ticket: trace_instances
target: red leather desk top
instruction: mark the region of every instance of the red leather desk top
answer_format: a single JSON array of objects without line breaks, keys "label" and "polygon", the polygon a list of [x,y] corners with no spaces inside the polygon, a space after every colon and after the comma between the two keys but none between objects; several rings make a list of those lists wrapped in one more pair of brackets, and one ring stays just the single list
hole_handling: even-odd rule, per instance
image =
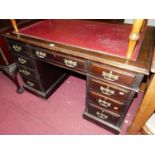
[{"label": "red leather desk top", "polygon": [[[125,58],[128,46],[128,38],[132,28],[132,25],[128,25],[120,24],[122,25],[114,24],[102,23],[89,21],[79,20],[68,20],[62,19],[64,20],[44,20],[24,28],[19,31],[22,34],[50,41],[52,41],[73,46],[80,47],[87,49],[96,50],[94,51],[104,52],[105,54],[112,55],[120,57]],[[138,54],[139,49],[140,45],[138,45],[134,52],[132,59],[133,60],[135,60]]]}]

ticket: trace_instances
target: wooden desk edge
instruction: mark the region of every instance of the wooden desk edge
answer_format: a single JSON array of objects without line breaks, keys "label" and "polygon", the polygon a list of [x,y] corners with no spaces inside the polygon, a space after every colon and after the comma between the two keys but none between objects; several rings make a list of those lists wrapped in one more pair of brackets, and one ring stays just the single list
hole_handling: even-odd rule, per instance
[{"label": "wooden desk edge", "polygon": [[[80,48],[54,42],[52,42],[35,38],[28,36],[23,35],[19,33],[19,34],[12,33],[3,35],[3,36],[7,38],[14,39],[21,41],[25,41],[28,43],[32,44],[45,48],[52,50],[56,50],[56,51],[65,53],[66,54],[70,54],[83,58],[97,62],[102,63],[104,62],[105,64],[120,68],[138,72],[139,73],[147,75],[149,74],[151,64],[150,62],[152,58],[152,52],[150,49],[150,47],[152,43],[152,35],[151,35],[153,31],[151,28],[148,28],[148,30],[146,34],[146,38],[144,38],[140,52],[136,61],[126,60],[122,58],[116,57],[109,55],[99,53],[101,52],[93,51],[89,51],[85,49],[82,50],[85,51],[81,53],[80,50],[81,52]],[[55,48],[49,46],[50,43],[54,43],[56,46]]]}]

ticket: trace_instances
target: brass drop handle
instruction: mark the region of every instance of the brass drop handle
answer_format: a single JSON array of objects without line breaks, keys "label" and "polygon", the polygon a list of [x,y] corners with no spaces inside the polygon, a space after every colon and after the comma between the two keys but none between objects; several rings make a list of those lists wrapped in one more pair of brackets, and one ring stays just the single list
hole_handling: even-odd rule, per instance
[{"label": "brass drop handle", "polygon": [[108,108],[106,107],[111,107],[111,103],[108,102],[101,99],[98,99],[98,103],[102,106]]},{"label": "brass drop handle", "polygon": [[32,87],[34,86],[34,83],[29,81],[27,81],[27,84]]},{"label": "brass drop handle", "polygon": [[18,58],[18,61],[22,64],[26,64],[27,62],[28,61],[22,58]]},{"label": "brass drop handle", "polygon": [[105,79],[110,81],[114,81],[118,80],[119,76],[118,75],[114,75],[112,71],[109,71],[109,73],[103,71],[102,74],[102,75],[104,78]]},{"label": "brass drop handle", "polygon": [[14,45],[12,46],[15,51],[20,52],[22,50],[21,46],[17,45]]},{"label": "brass drop handle", "polygon": [[96,114],[99,118],[104,119],[108,119],[108,116],[104,114],[97,111]]},{"label": "brass drop handle", "polygon": [[106,88],[102,86],[100,86],[100,89],[101,93],[106,95],[110,96],[115,94],[115,91],[114,90],[110,90],[109,87]]},{"label": "brass drop handle", "polygon": [[77,62],[71,60],[65,59],[64,60],[65,65],[72,68],[77,67]]},{"label": "brass drop handle", "polygon": [[46,53],[40,51],[36,51],[36,53],[37,57],[41,58],[45,58],[46,57]]},{"label": "brass drop handle", "polygon": [[30,72],[26,70],[22,69],[20,69],[19,72],[22,73],[27,76],[30,75]]}]

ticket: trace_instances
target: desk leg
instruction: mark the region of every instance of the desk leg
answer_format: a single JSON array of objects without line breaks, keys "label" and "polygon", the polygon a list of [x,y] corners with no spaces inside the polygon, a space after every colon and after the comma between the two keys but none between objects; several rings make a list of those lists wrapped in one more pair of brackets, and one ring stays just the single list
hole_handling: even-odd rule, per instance
[{"label": "desk leg", "polygon": [[140,107],[139,107],[135,117],[134,118],[134,119],[127,132],[127,133],[132,135],[135,134],[136,134],[141,130],[145,123],[149,118],[154,111],[155,109],[155,75],[153,75],[152,79],[143,99],[141,104]]},{"label": "desk leg", "polygon": [[18,81],[17,76],[17,68],[14,62],[13,64],[10,64],[12,65],[2,67],[3,72],[7,77],[11,79],[14,84],[15,84],[17,88],[16,92],[20,94],[24,92],[24,91],[23,87],[21,87]]},{"label": "desk leg", "polygon": [[17,74],[13,73],[9,74],[9,76],[10,78],[16,86],[17,88],[16,92],[19,94],[22,94],[24,91],[23,87],[21,87],[19,83],[17,78]]}]

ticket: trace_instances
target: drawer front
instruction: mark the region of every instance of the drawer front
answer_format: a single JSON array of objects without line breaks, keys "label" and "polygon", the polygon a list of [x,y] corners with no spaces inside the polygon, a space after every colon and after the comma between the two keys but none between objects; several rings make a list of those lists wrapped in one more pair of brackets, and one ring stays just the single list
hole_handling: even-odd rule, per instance
[{"label": "drawer front", "polygon": [[103,120],[112,124],[117,125],[118,121],[120,120],[120,116],[118,115],[114,115],[102,109],[101,109],[94,107],[90,104],[88,106],[88,113],[89,113],[94,116],[100,119],[101,120]]},{"label": "drawer front", "polygon": [[53,53],[49,53],[44,49],[37,48],[33,47],[31,47],[31,51],[33,56],[37,58],[51,61],[53,60],[54,54]]},{"label": "drawer front", "polygon": [[17,64],[18,63],[20,65],[25,66],[32,69],[33,67],[34,69],[34,66],[31,60],[25,57],[17,55],[14,55],[14,58]]},{"label": "drawer front", "polygon": [[16,41],[12,40],[8,40],[8,44],[12,52],[12,53],[16,53],[20,54],[18,53],[26,55],[29,54],[29,51],[26,45],[26,44]]},{"label": "drawer front", "polygon": [[89,82],[89,89],[99,93],[106,96],[116,100],[120,102],[125,102],[128,98],[130,93],[131,92],[125,89],[121,88],[120,88],[116,86],[102,82],[92,79],[90,79]]},{"label": "drawer front", "polygon": [[26,85],[30,87],[39,91],[41,91],[41,86],[40,88],[39,82],[38,82],[34,80],[30,79],[23,77],[25,78],[22,77],[23,80]]},{"label": "drawer front", "polygon": [[23,67],[19,66],[18,68],[19,72],[22,77],[31,78],[35,80],[38,80],[38,77],[37,77],[35,72]]},{"label": "drawer front", "polygon": [[124,107],[124,104],[113,100],[102,95],[100,95],[97,93],[91,91],[91,92],[88,93],[89,98],[88,99],[91,103],[100,107],[111,111],[116,113],[121,114],[122,111]]},{"label": "drawer front", "polygon": [[136,78],[136,74],[132,72],[128,71],[126,71],[105,65],[90,64],[90,74],[105,80],[111,82],[123,85],[130,87],[134,84]]},{"label": "drawer front", "polygon": [[85,66],[85,61],[82,59],[75,58],[71,57],[67,57],[66,55],[56,55],[54,58],[55,63],[56,63],[60,65],[71,69],[74,70],[85,72],[86,71]]}]

